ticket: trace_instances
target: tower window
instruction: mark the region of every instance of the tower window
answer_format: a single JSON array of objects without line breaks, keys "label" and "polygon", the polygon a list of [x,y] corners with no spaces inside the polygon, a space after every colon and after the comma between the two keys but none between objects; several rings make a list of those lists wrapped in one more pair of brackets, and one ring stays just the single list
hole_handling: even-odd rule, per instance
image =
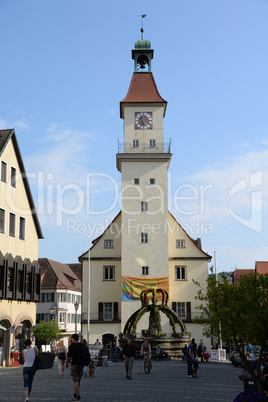
[{"label": "tower window", "polygon": [[179,248],[184,248],[185,246],[184,240],[176,240],[176,247]]},{"label": "tower window", "polygon": [[175,279],[178,280],[186,280],[186,267],[184,266],[176,266],[175,269]]},{"label": "tower window", "polygon": [[141,202],[141,212],[145,212],[148,211],[148,202]]},{"label": "tower window", "polygon": [[150,178],[149,180],[149,184],[152,185],[156,184],[155,183],[155,178]]},{"label": "tower window", "polygon": [[147,266],[143,266],[142,269],[142,275],[149,275],[149,267]]},{"label": "tower window", "polygon": [[150,147],[155,147],[156,145],[156,140],[154,139],[150,139],[149,141]]},{"label": "tower window", "polygon": [[113,240],[105,240],[104,244],[104,248],[113,248]]},{"label": "tower window", "polygon": [[1,164],[1,181],[6,183],[7,179],[7,166],[6,162],[2,161]]},{"label": "tower window", "polygon": [[134,178],[134,185],[139,185],[140,181],[139,178]]},{"label": "tower window", "polygon": [[16,188],[16,168],[12,167],[11,168],[11,186],[15,188]]},{"label": "tower window", "polygon": [[141,242],[144,243],[148,243],[148,234],[146,233],[141,233]]},{"label": "tower window", "polygon": [[133,140],[133,147],[139,147],[139,140]]}]

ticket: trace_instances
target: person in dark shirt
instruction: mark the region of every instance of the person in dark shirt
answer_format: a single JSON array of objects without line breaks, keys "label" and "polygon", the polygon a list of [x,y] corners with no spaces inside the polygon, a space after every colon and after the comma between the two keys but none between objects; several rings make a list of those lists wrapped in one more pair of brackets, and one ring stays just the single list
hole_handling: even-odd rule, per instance
[{"label": "person in dark shirt", "polygon": [[195,342],[193,338],[192,341],[190,345],[188,346],[186,354],[187,368],[188,373],[188,377],[192,377],[192,366],[195,359]]},{"label": "person in dark shirt", "polygon": [[117,338],[115,335],[114,338],[111,342],[111,361],[114,361],[114,357],[115,357],[115,361],[118,362],[118,357],[117,342]]},{"label": "person in dark shirt", "polygon": [[131,338],[129,338],[127,343],[123,348],[123,357],[125,360],[126,378],[131,380],[132,378],[132,369],[134,361],[134,357],[136,352],[136,349],[132,342]]},{"label": "person in dark shirt", "polygon": [[85,356],[87,353],[89,354],[87,347],[85,345],[78,341],[78,334],[74,334],[71,338],[72,342],[69,347],[66,360],[66,367],[68,367],[68,362],[70,357],[72,359],[71,366],[71,374],[74,384],[75,392],[73,396],[73,400],[80,401],[80,382],[82,377],[83,371],[83,367],[85,364]]}]

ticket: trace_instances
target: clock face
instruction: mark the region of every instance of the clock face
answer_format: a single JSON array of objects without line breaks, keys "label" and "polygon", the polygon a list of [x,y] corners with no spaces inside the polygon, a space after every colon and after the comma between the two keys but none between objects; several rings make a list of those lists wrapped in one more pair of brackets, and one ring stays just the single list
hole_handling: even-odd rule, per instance
[{"label": "clock face", "polygon": [[142,129],[146,130],[147,129],[152,129],[153,125],[152,112],[135,112],[135,129]]}]

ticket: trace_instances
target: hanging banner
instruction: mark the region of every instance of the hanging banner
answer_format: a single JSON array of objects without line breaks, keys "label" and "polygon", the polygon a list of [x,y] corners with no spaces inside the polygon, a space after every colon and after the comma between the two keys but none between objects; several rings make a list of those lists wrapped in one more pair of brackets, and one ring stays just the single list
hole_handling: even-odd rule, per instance
[{"label": "hanging banner", "polygon": [[[156,289],[160,288],[164,289],[168,291],[169,289],[169,277],[150,278],[136,277],[122,277],[122,286],[121,301],[131,301],[135,300],[140,299],[140,293],[144,290],[148,288]],[[159,294],[159,300],[161,297]],[[150,299],[150,294],[149,297]]]}]

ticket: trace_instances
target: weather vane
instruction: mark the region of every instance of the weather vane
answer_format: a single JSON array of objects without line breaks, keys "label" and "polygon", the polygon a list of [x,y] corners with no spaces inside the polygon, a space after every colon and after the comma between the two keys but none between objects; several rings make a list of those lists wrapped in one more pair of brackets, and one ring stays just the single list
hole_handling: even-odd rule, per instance
[{"label": "weather vane", "polygon": [[141,31],[140,29],[141,33],[141,39],[143,39],[143,31],[144,33],[143,24],[143,19],[148,15],[146,14],[142,14],[144,15],[139,15],[140,18],[141,16]]}]

